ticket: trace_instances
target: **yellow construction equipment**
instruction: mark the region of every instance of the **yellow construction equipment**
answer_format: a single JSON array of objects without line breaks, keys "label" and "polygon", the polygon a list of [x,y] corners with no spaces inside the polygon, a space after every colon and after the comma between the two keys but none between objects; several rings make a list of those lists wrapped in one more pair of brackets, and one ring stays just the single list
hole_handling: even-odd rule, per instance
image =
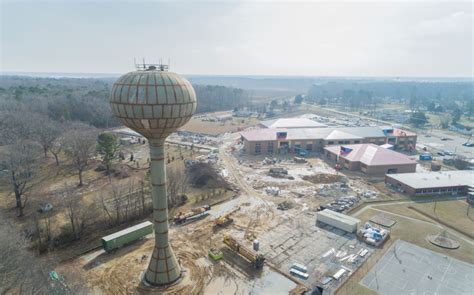
[{"label": "yellow construction equipment", "polygon": [[240,208],[240,207],[237,208],[224,215],[217,217],[214,221],[214,227],[224,227],[228,225],[233,222],[233,220],[230,216],[234,213],[241,209]]},{"label": "yellow construction equipment", "polygon": [[250,262],[254,268],[262,268],[264,264],[265,259],[263,255],[259,254],[238,242],[235,238],[229,235],[225,235],[224,238],[224,244],[225,244],[232,250]]}]

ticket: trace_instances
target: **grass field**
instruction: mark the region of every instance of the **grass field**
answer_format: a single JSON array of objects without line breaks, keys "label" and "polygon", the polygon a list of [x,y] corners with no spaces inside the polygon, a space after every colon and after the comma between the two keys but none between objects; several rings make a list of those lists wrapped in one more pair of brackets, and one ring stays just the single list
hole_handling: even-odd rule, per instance
[{"label": "grass field", "polygon": [[182,131],[183,130],[191,132],[204,134],[212,136],[215,136],[229,132],[235,132],[249,127],[258,125],[258,120],[255,118],[232,118],[232,120],[225,122],[216,122],[204,121],[200,118],[192,118],[189,122],[182,127]]},{"label": "grass field", "polygon": [[[474,263],[474,246],[463,239],[457,238],[461,246],[457,249],[453,250],[444,249],[433,245],[426,240],[427,235],[439,234],[444,229],[437,225],[432,223],[419,221],[419,222],[396,215],[391,215],[390,213],[389,217],[397,222],[391,229],[391,240],[401,239],[422,247],[427,248],[436,252],[453,257],[466,262]],[[372,209],[368,209],[359,215],[358,218],[364,222],[368,220],[373,216],[378,214],[381,212]]]},{"label": "grass field", "polygon": [[[470,207],[466,201],[462,200],[458,200],[454,201],[443,201],[435,203],[421,203],[413,205],[412,206],[429,215],[438,218],[442,220],[451,226],[457,228],[474,235],[474,208]],[[466,214],[469,212],[469,215]]]},{"label": "grass field", "polygon": [[[418,209],[429,212],[434,203],[404,203],[400,204],[375,206],[376,210],[370,208],[360,213],[357,217],[364,223],[372,217],[381,213],[379,210],[383,210],[387,216],[397,222],[391,229],[391,235],[390,239],[382,248],[375,251],[370,260],[371,262],[365,264],[360,268],[356,272],[336,294],[365,294],[369,295],[377,293],[364,286],[359,283],[361,279],[371,268],[376,263],[371,263],[384,254],[394,240],[400,239],[434,251],[469,263],[474,264],[474,245],[461,238],[451,235],[459,241],[460,245],[458,249],[452,250],[444,249],[433,245],[426,240],[427,235],[436,234],[441,232],[443,228],[427,218],[413,210],[408,208],[408,206],[417,206]],[[440,217],[452,214],[449,218],[446,218],[446,222],[451,222],[459,226],[469,226],[472,221],[466,216],[467,208],[464,201],[460,200],[442,201],[438,202],[437,207],[438,216]]]}]

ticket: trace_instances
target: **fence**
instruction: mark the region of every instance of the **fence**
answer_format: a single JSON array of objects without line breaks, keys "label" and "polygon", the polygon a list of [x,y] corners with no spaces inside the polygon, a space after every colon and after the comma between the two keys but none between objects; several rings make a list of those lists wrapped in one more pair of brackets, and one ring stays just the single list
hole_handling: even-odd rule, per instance
[{"label": "fence", "polygon": [[383,256],[388,249],[390,248],[394,241],[390,237],[380,250],[376,250],[362,263],[360,267],[349,276],[334,292],[335,295],[363,295],[367,294],[367,289],[359,284],[359,283],[364,277],[377,263]]}]

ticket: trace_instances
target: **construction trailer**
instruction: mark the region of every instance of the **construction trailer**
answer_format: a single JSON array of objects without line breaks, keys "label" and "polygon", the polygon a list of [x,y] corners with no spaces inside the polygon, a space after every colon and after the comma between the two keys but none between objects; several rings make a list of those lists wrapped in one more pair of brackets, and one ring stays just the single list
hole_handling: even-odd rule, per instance
[{"label": "construction trailer", "polygon": [[110,252],[135,241],[153,232],[153,224],[148,221],[141,223],[136,225],[125,229],[102,238],[102,244],[103,248],[106,252]]},{"label": "construction trailer", "polygon": [[360,220],[344,214],[333,211],[328,209],[325,209],[317,213],[316,220],[317,223],[321,223],[329,225],[339,229],[341,229],[347,232],[352,233],[356,231],[360,222]]}]

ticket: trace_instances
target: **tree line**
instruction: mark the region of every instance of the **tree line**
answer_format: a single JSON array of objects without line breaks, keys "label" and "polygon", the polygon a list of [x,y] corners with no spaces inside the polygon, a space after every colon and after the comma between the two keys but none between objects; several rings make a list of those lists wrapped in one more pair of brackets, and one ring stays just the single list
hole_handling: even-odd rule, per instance
[{"label": "tree line", "polygon": [[[44,115],[57,122],[62,123],[70,121],[79,121],[98,128],[107,128],[121,125],[120,121],[113,116],[109,104],[110,89],[115,79],[45,78],[38,78],[14,76],[2,76],[0,83],[0,109],[9,109],[15,112],[30,112]],[[236,88],[220,86],[200,85],[194,85],[195,90],[198,100],[197,112],[209,112],[233,109],[245,105],[250,99],[249,92]]]}]

